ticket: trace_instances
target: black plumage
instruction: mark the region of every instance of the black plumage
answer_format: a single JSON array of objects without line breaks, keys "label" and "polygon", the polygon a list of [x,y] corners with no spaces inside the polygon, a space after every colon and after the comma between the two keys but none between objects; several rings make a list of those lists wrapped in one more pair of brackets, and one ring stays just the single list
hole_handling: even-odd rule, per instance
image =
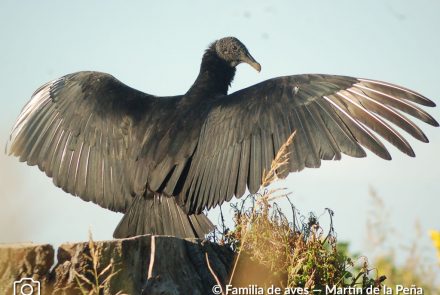
[{"label": "black plumage", "polygon": [[200,237],[212,229],[212,225],[202,212],[236,196],[240,198],[248,187],[252,194],[260,187],[263,171],[269,169],[277,151],[287,138],[296,130],[296,136],[289,154],[289,171],[280,176],[309,167],[319,167],[322,160],[339,160],[342,153],[355,157],[365,157],[363,146],[384,159],[392,159],[378,135],[411,157],[415,155],[409,143],[394,127],[399,127],[420,141],[429,142],[422,130],[405,115],[409,115],[433,126],[438,126],[437,121],[417,105],[434,107],[434,102],[411,90],[385,82],[343,76],[311,74],[280,77],[268,80],[228,95],[228,89],[234,77],[237,64],[245,62],[260,72],[260,66],[240,41],[230,36],[214,42],[205,52],[197,79],[186,94],[172,97],[159,97],[144,93],[127,86],[108,74],[96,72],[77,72],[52,81],[39,88],[22,111],[12,131],[8,152],[31,165],[37,165],[63,190],[111,210],[126,213],[115,231],[115,237],[124,237],[147,233],[168,234],[185,237]]}]

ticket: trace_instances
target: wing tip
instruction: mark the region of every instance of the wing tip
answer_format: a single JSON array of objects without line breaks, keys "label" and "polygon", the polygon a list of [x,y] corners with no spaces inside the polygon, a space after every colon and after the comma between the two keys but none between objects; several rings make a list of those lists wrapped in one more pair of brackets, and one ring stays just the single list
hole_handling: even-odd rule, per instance
[{"label": "wing tip", "polygon": [[392,160],[392,156],[391,155],[387,149],[384,148],[379,151],[372,151],[374,152],[381,158],[385,160],[390,161]]},{"label": "wing tip", "polygon": [[4,148],[4,154],[8,156],[12,156],[11,155],[10,140],[8,140],[5,145]]},{"label": "wing tip", "polygon": [[431,107],[436,107],[436,103],[435,102],[431,100],[426,98],[427,99],[427,103],[426,106]]},{"label": "wing tip", "polygon": [[428,107],[436,107],[436,103],[430,99],[420,94],[416,93],[419,99],[418,101],[417,99],[417,103],[419,103],[421,105]]},{"label": "wing tip", "polygon": [[15,153],[14,150],[15,137],[13,138],[11,134],[8,140],[5,145],[4,151],[5,155],[10,156],[19,156],[19,154]]}]

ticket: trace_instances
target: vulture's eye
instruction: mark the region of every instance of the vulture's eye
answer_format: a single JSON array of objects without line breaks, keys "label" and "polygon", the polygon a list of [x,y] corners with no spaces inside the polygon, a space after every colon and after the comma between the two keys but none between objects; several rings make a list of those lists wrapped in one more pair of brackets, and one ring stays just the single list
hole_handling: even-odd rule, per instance
[{"label": "vulture's eye", "polygon": [[235,45],[232,46],[233,51],[237,51],[238,47]]}]

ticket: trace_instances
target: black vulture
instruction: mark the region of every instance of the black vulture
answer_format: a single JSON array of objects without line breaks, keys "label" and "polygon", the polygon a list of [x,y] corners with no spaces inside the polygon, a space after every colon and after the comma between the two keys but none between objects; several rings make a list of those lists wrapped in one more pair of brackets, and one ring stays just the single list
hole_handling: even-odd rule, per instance
[{"label": "black vulture", "polygon": [[149,233],[171,235],[182,237],[202,237],[212,229],[212,224],[202,211],[219,205],[235,196],[240,198],[247,189],[254,194],[261,185],[263,171],[268,170],[279,148],[295,130],[296,136],[290,148],[288,170],[280,176],[309,167],[319,167],[322,160],[339,160],[342,153],[354,157],[366,157],[365,147],[387,161],[392,158],[377,134],[409,156],[415,155],[409,143],[394,127],[399,127],[420,141],[429,142],[424,133],[407,115],[414,117],[433,126],[438,126],[437,121],[417,105],[435,107],[434,102],[411,90],[385,82],[344,76],[317,74],[296,75],[273,78],[231,94],[227,94],[238,64],[245,62],[260,72],[260,66],[241,42],[233,37],[226,37],[213,42],[204,53],[198,75],[194,83],[184,95],[165,97],[154,96],[129,87],[109,74],[91,71],[73,73],[47,83],[37,89],[19,116],[11,134],[8,152],[31,165],[36,165],[53,179],[54,184],[67,192],[111,210],[125,213],[113,236],[119,238]]}]

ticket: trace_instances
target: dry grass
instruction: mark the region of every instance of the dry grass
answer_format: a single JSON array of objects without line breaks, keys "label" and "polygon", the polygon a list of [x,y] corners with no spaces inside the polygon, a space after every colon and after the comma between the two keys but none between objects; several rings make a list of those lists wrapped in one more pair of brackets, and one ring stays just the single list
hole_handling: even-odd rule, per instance
[{"label": "dry grass", "polygon": [[[80,291],[82,295],[96,295],[103,294],[107,284],[111,281],[110,280],[120,272],[120,269],[115,271],[115,265],[113,259],[110,260],[110,263],[101,270],[100,271],[98,266],[100,259],[100,254],[98,250],[95,246],[91,231],[89,231],[89,240],[88,244],[90,252],[90,254],[84,254],[86,259],[90,262],[91,268],[87,269],[80,273],[74,270],[75,280],[76,281],[78,290]],[[125,295],[121,290],[114,295]]]},{"label": "dry grass", "polygon": [[296,134],[295,130],[289,137],[286,141],[280,148],[271,164],[270,170],[268,172],[266,171],[263,172],[262,183],[262,187],[267,187],[272,183],[278,180],[278,174],[283,174],[287,170],[286,166],[288,163],[289,157],[288,159],[289,154],[288,150],[289,146],[293,143],[294,138]]}]

